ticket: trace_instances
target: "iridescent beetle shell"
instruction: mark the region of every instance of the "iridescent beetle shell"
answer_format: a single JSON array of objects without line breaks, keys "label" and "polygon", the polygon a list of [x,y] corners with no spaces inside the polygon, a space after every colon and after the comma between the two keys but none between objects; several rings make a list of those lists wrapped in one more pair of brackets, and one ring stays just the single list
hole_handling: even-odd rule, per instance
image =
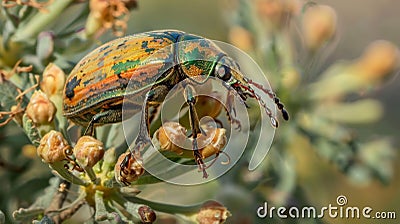
[{"label": "iridescent beetle shell", "polygon": [[[151,86],[161,82],[166,78],[161,76],[160,72],[164,72],[174,65],[181,62],[194,61],[194,63],[186,63],[182,64],[181,68],[188,76],[207,75],[212,72],[212,62],[216,62],[217,58],[225,54],[212,42],[201,37],[179,31],[165,30],[167,31],[155,31],[142,33],[113,40],[99,47],[91,52],[80,61],[71,72],[66,82],[63,95],[64,107],[64,115],[68,118],[76,123],[83,125],[87,125],[95,114],[108,109],[122,107],[123,98],[127,95],[131,95],[140,94]],[[175,52],[169,51],[164,54],[159,50],[181,41],[182,43]],[[202,39],[202,46],[189,42],[182,41]],[[208,61],[200,62],[196,59],[208,57]],[[129,91],[131,92],[125,92],[129,81],[131,81]],[[132,114],[139,112],[141,108],[137,108]],[[157,52],[157,57],[151,57],[154,52]]]}]

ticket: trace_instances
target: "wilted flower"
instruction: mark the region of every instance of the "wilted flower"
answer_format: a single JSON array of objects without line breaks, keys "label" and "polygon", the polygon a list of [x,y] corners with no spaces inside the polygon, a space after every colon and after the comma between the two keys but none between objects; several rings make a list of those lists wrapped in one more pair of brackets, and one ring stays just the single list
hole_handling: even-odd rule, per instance
[{"label": "wilted flower", "polygon": [[310,6],[305,12],[303,16],[302,25],[303,32],[305,43],[311,50],[316,50],[333,37],[336,31],[337,27],[337,18],[335,10],[329,6],[325,5],[318,5],[314,6]]},{"label": "wilted flower", "polygon": [[56,112],[56,108],[52,102],[49,99],[46,94],[45,94],[41,91],[35,91],[31,98],[31,99],[26,109],[26,114],[32,119],[35,124],[49,124],[53,119]]},{"label": "wilted flower", "polygon": [[49,96],[55,95],[56,94],[60,94],[64,87],[65,79],[65,73],[55,64],[51,63],[49,64],[48,64],[43,73],[42,80],[40,84],[40,86],[41,90]]},{"label": "wilted flower", "polygon": [[60,132],[59,132],[52,130],[44,136],[42,138],[40,142],[40,144],[37,148],[37,152],[38,156],[40,156],[45,163],[54,163],[66,159],[65,151],[70,148],[69,144],[68,143]]}]

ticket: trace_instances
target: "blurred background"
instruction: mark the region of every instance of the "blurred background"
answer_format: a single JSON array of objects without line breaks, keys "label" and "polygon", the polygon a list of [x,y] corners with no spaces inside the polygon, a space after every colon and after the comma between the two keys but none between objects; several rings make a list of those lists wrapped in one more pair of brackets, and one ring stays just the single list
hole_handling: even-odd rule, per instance
[{"label": "blurred background", "polygon": [[[336,205],[336,196],[345,195],[348,199],[349,205],[358,206],[370,206],[377,210],[400,211],[399,151],[400,105],[400,80],[397,69],[393,69],[385,80],[371,89],[360,94],[359,98],[370,98],[379,101],[382,105],[383,111],[379,119],[367,124],[355,122],[346,126],[355,131],[362,142],[371,139],[388,139],[393,145],[392,162],[386,166],[390,175],[389,181],[384,183],[373,178],[369,181],[361,181],[357,178],[352,178],[340,169],[333,163],[319,154],[308,142],[298,141],[290,152],[289,161],[283,159],[279,162],[290,164],[297,187],[293,187],[301,192],[302,198],[297,198],[297,193],[292,192],[291,200],[318,207],[330,204]],[[254,53],[254,45],[261,42],[255,35],[263,35],[267,42],[274,32],[281,31],[265,31],[267,25],[261,28],[253,25],[249,25],[250,21],[265,19],[278,20],[286,26],[290,26],[289,37],[293,48],[291,52],[294,66],[301,76],[306,76],[305,69],[300,67],[310,53],[305,50],[304,35],[302,31],[302,20],[304,16],[304,1],[251,1],[247,4],[243,1],[185,1],[175,0],[164,2],[153,0],[140,2],[138,10],[132,12],[128,33],[140,32],[149,30],[170,28],[182,30],[218,40],[229,42],[249,53],[263,68],[264,58],[258,53]],[[400,34],[398,30],[399,15],[396,11],[400,4],[393,0],[380,1],[366,0],[357,0],[352,2],[342,1],[315,1],[316,4],[323,4],[332,7],[336,15],[336,33],[329,44],[318,53],[316,57],[318,62],[310,66],[319,73],[323,72],[334,64],[356,60],[363,55],[367,47],[376,40],[388,40],[395,46],[400,46]],[[266,201],[271,202],[273,197],[286,197],[283,189],[281,194],[265,190]],[[359,223],[359,220],[337,220],[327,219],[327,223],[342,223],[349,222]],[[343,116],[356,117],[369,111],[353,111]],[[267,175],[267,185],[271,186],[275,177]],[[264,30],[264,34],[256,34],[250,30],[259,28]],[[276,81],[268,77],[273,89],[277,88]],[[262,11],[262,2],[265,4],[264,17],[256,14]],[[396,223],[396,220],[380,220],[379,223]],[[231,190],[232,186],[224,186],[220,191]],[[374,60],[393,60],[377,56]],[[284,10],[294,10],[294,14],[288,15]],[[236,212],[244,212],[240,205],[235,205],[239,207]],[[257,7],[246,12],[245,7]],[[354,101],[354,96],[350,95],[348,101]],[[266,163],[270,163],[271,157],[266,157]],[[279,139],[281,129],[277,129],[277,134]],[[242,216],[254,216],[254,212]],[[293,87],[292,91],[298,91],[297,87]],[[398,54],[395,59],[398,67]],[[277,147],[270,150],[282,150]],[[239,215],[233,211],[233,217]],[[254,13],[248,16],[244,13]],[[281,199],[274,199],[277,203]],[[244,193],[239,190],[237,194]],[[292,174],[287,174],[289,179]],[[241,33],[242,27],[245,31]],[[236,38],[231,35],[240,36]]]},{"label": "blurred background", "polygon": [[[337,206],[336,198],[340,195],[347,196],[347,206],[370,207],[375,211],[395,211],[398,219],[372,220],[362,219],[361,223],[376,221],[375,223],[398,223],[400,212],[400,165],[399,160],[400,96],[399,59],[400,33],[398,29],[400,17],[398,10],[400,2],[393,0],[374,1],[370,0],[332,1],[268,0],[208,0],[196,1],[174,0],[167,1],[153,0],[139,1],[127,19],[125,35],[160,29],[176,29],[233,44],[250,55],[264,71],[273,88],[291,114],[291,120],[287,122],[282,121],[277,131],[271,150],[262,165],[252,172],[247,171],[248,154],[230,171],[220,179],[204,185],[185,187],[163,183],[140,187],[144,198],[172,203],[188,204],[214,198],[228,208],[232,215],[226,223],[360,223],[359,219],[333,219],[326,217],[320,220],[302,219],[257,218],[257,208],[267,201],[269,206],[315,206],[317,209],[330,204]],[[92,48],[115,37],[115,32],[97,27],[86,37],[92,45],[88,48],[72,45],[69,53],[65,49],[59,52],[65,56],[64,60],[56,57],[62,68],[67,72],[72,67],[64,61],[75,63]],[[21,141],[21,130],[12,124],[1,128],[1,158],[15,158],[10,150],[20,150],[28,144],[28,139]],[[31,156],[37,170],[30,170],[22,175],[32,181],[21,184],[18,189],[32,185],[32,191],[43,189],[50,174],[46,165],[41,163],[39,159]],[[16,197],[1,195],[2,210],[26,206],[33,200],[32,196]],[[34,64],[36,68],[45,67],[47,58],[38,60],[33,57],[24,57],[24,63]],[[182,220],[160,215],[158,223],[186,223]],[[4,169],[0,171],[2,181],[13,181],[17,178]],[[54,22],[45,28],[58,32]],[[13,63],[4,62],[2,69],[11,67]],[[82,10],[87,13],[96,11],[93,7]],[[63,13],[69,13],[81,10],[77,7]],[[82,28],[86,25],[83,21],[74,27]],[[60,14],[59,20],[67,18],[65,14]],[[30,55],[39,54],[33,50]],[[251,152],[251,143],[247,148]]]}]

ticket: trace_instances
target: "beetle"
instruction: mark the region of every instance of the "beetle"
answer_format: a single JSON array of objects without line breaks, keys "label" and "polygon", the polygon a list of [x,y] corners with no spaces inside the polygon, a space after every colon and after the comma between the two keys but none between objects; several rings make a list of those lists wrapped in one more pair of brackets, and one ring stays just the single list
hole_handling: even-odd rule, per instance
[{"label": "beetle", "polygon": [[[162,30],[141,33],[113,40],[97,48],[87,55],[74,67],[66,81],[63,93],[63,114],[73,122],[86,127],[85,135],[94,135],[95,126],[120,122],[124,119],[123,112],[132,115],[142,112],[139,128],[139,133],[135,141],[135,147],[130,151],[136,158],[140,158],[140,150],[151,142],[150,138],[149,125],[154,116],[150,115],[150,108],[157,108],[163,101],[168,92],[179,82],[188,79],[196,82],[196,77],[216,77],[228,89],[227,106],[228,115],[234,113],[233,96],[237,95],[244,104],[249,97],[257,100],[270,118],[272,126],[277,127],[278,123],[271,111],[253,89],[255,87],[267,93],[277,106],[285,120],[289,120],[289,116],[283,105],[273,92],[247,78],[241,73],[237,62],[230,57],[211,41],[202,37],[176,30]],[[183,94],[189,109],[189,116],[193,141],[193,152],[195,161],[203,173],[204,179],[208,176],[200,153],[197,147],[197,137],[202,131],[199,124],[199,120],[194,106],[196,102],[195,88],[188,83],[184,88]],[[128,163],[121,163],[121,172],[127,172]],[[123,104],[130,104],[128,111],[123,108]],[[161,54],[155,54],[163,49],[169,49]],[[144,99],[138,99],[144,95]],[[127,89],[129,83],[131,88]],[[129,161],[128,157],[125,161]]]}]

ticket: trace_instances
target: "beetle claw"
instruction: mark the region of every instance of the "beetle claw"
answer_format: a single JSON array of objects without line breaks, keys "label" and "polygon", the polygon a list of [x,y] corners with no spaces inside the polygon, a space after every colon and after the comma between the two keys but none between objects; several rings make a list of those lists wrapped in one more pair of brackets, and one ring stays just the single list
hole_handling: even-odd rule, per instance
[{"label": "beetle claw", "polygon": [[197,141],[198,140],[194,139],[192,145],[193,143],[194,157],[196,162],[199,168],[199,170],[203,172],[203,178],[208,178],[208,173],[206,171],[206,167],[202,158],[202,156],[199,150],[198,149],[197,145]]}]

